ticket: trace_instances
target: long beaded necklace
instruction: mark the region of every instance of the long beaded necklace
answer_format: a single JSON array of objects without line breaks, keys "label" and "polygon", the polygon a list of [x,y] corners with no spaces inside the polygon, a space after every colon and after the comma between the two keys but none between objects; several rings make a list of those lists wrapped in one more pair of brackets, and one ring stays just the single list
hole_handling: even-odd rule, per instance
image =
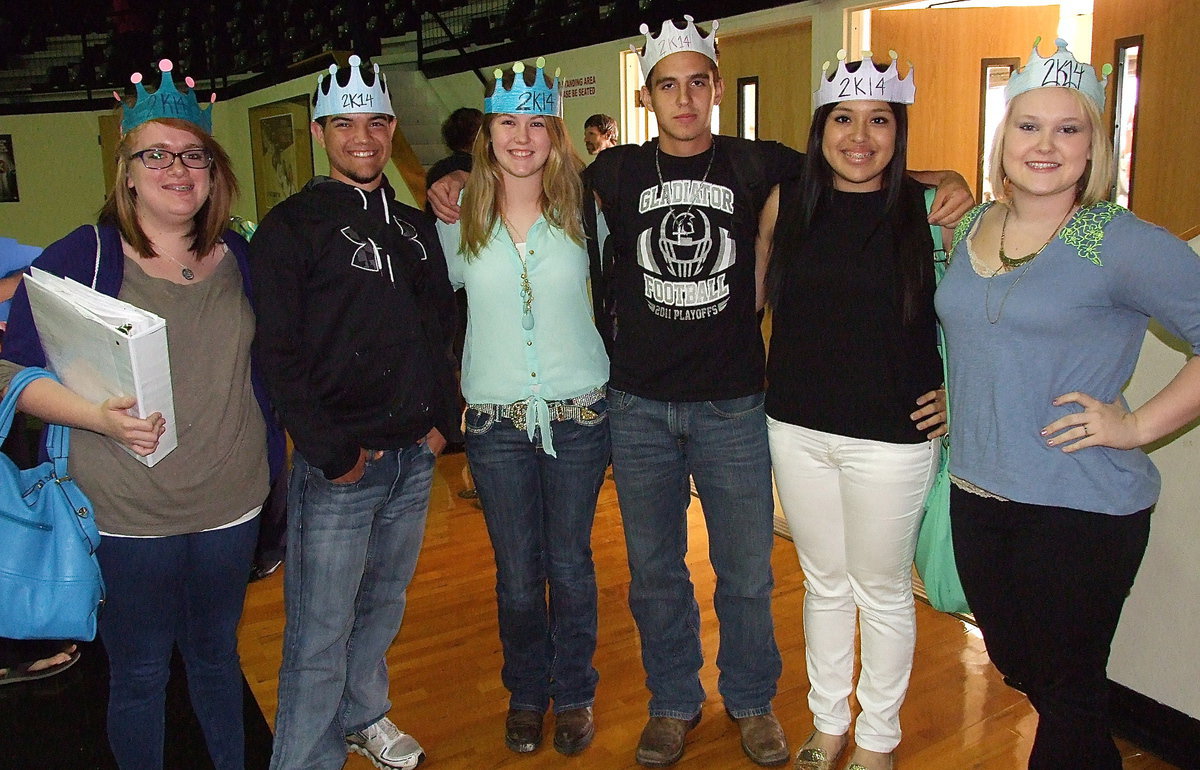
[{"label": "long beaded necklace", "polygon": [[[700,181],[701,186],[707,182],[708,175],[711,171],[715,157],[717,142],[717,137],[713,136],[710,151],[710,155],[706,169]],[[660,163],[661,145],[656,145],[655,156],[655,167],[659,183],[660,192],[665,185]],[[694,203],[689,203],[684,211],[690,212],[693,209]]]},{"label": "long beaded necklace", "polygon": [[527,256],[519,249],[515,227],[502,214],[501,218],[522,266],[522,272],[520,277],[521,289],[521,296],[523,304],[522,328],[527,331],[534,329],[534,318],[532,312],[533,296],[532,285],[529,277]]},{"label": "long beaded necklace", "polygon": [[[988,277],[985,292],[985,314],[990,325],[996,325],[1002,316],[1004,308],[1011,293],[1024,277],[1032,265],[1032,261],[1045,250],[1056,237],[1076,208],[1073,204],[1047,240],[1038,249],[1022,257],[1014,259],[1009,257],[1005,254],[1004,246],[1006,227],[1012,209],[1006,206],[1000,237],[999,254],[1001,265]],[[990,314],[990,291],[993,279],[1002,272],[1007,272],[1021,266],[1025,267],[1022,271],[1008,288],[1001,299],[995,318]]]}]

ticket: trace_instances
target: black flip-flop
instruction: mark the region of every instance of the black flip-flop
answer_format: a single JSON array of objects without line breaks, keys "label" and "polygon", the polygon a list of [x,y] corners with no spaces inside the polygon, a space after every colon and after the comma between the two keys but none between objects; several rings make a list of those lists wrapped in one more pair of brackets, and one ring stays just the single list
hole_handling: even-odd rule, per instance
[{"label": "black flip-flop", "polygon": [[4,674],[0,675],[0,686],[47,678],[67,670],[79,660],[81,653],[77,650],[71,652],[68,660],[36,671],[29,669],[38,661],[31,661],[11,667]]}]

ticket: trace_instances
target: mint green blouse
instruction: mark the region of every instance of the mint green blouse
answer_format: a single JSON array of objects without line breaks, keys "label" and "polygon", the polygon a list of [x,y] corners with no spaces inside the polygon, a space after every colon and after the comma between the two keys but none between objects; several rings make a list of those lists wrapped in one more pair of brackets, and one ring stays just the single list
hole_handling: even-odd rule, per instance
[{"label": "mint green blouse", "polygon": [[[529,228],[523,261],[502,223],[497,223],[486,246],[478,256],[468,261],[460,252],[460,226],[436,223],[446,257],[450,280],[456,289],[465,287],[468,299],[468,319],[462,371],[462,390],[468,404],[507,404],[526,400],[531,416],[528,425],[531,441],[535,428],[541,428],[543,446],[553,457],[553,447],[546,402],[571,399],[607,384],[610,363],[591,314],[587,250],[541,217]],[[526,269],[532,296],[530,319],[526,317],[522,285]]]}]

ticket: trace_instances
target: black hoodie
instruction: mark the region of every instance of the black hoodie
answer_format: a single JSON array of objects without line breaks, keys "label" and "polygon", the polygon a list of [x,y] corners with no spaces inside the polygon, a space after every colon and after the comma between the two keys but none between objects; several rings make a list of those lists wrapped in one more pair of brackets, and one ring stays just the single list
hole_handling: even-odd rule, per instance
[{"label": "black hoodie", "polygon": [[277,205],[263,220],[251,243],[251,266],[258,326],[254,346],[273,402],[298,451],[330,480],[346,473],[356,465],[360,449],[398,449],[411,445],[435,427],[451,441],[458,435],[458,400],[451,346],[456,315],[444,258],[430,217],[396,201],[387,179],[372,193],[327,177],[315,177],[300,192]]}]

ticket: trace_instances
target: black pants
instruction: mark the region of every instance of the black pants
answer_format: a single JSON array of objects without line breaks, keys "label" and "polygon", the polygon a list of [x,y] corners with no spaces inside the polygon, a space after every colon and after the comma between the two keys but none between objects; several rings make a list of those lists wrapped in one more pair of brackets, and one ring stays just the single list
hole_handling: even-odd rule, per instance
[{"label": "black pants", "polygon": [[1150,508],[1128,516],[1113,516],[1071,509],[997,501],[952,488],[951,514],[956,562],[964,590],[983,635],[990,658],[1009,685],[1025,693],[1040,716],[1029,764],[1030,770],[1060,770],[1071,766],[1093,770],[1121,770],[1121,759],[1109,733],[1107,662],[1120,613],[1149,541]]}]

